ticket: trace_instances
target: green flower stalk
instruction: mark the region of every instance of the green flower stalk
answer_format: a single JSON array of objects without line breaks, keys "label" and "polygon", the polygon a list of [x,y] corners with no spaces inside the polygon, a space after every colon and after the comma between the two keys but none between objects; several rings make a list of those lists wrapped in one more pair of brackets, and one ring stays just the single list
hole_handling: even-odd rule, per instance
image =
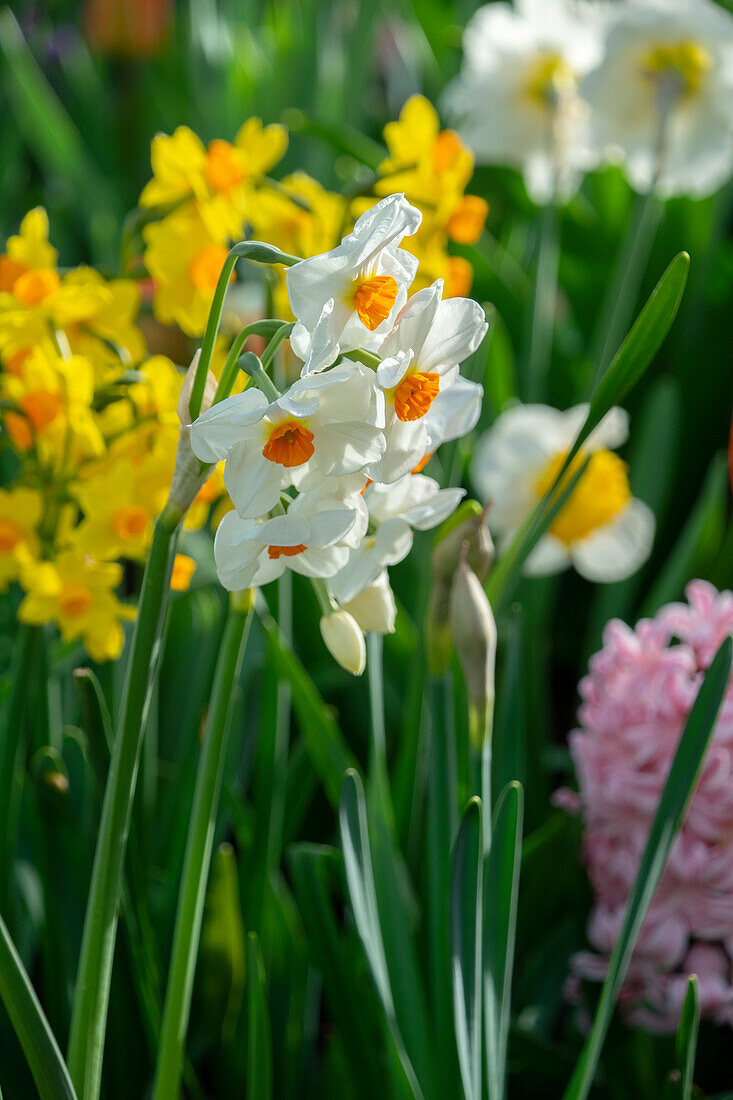
[{"label": "green flower stalk", "polygon": [[218,658],[195,789],[181,881],[153,1094],[153,1100],[167,1100],[178,1095],[205,899],[231,714],[232,691],[240,673],[250,624],[253,603],[251,592],[233,594]]}]

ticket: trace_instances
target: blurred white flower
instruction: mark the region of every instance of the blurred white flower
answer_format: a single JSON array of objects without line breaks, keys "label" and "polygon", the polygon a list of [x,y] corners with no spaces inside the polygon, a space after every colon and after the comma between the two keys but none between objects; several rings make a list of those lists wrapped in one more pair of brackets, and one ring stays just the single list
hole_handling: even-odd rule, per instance
[{"label": "blurred white flower", "polygon": [[611,6],[615,16],[608,32],[605,58],[599,67],[582,81],[581,91],[592,107],[592,141],[598,154],[625,161],[629,181],[640,191],[656,190],[663,196],[678,194],[706,195],[727,181],[733,167],[733,17],[711,0],[630,0]]},{"label": "blurred white flower", "polygon": [[241,518],[259,517],[276,506],[282,489],[294,484],[299,486],[307,479],[310,488],[321,477],[352,474],[378,459],[385,449],[384,435],[377,426],[378,408],[373,372],[360,364],[345,361],[338,369],[297,380],[284,395],[271,402],[254,386],[213,406],[192,425],[191,446],[201,461],[214,462],[225,458],[224,481]]},{"label": "blurred white flower", "polygon": [[[527,559],[524,572],[535,575],[554,574],[571,564],[590,581],[607,582],[620,580],[633,574],[650,555],[656,522],[650,508],[631,494],[626,465],[613,451],[628,438],[628,419],[623,409],[612,409],[591,435],[569,471],[570,477],[590,454],[589,464],[560,512]],[[503,550],[555,479],[587,413],[587,406],[581,405],[564,412],[542,405],[519,405],[505,411],[477,445],[471,469],[472,481],[485,501],[490,502],[489,524]]]},{"label": "blurred white flower", "polygon": [[443,522],[454,510],[466,492],[459,488],[441,489],[433,479],[421,474],[409,474],[391,485],[369,484],[362,495],[369,512],[371,530],[350,553],[344,566],[329,582],[329,591],[341,603],[350,601],[358,594],[375,583],[387,566],[397,564],[409,554],[413,540],[413,529],[428,530]]},{"label": "blurred white flower", "polygon": [[266,584],[280,576],[288,568],[308,577],[330,577],[347,562],[351,546],[358,545],[367,528],[368,514],[358,488],[364,479],[325,479],[317,490],[300,494],[283,515],[277,515],[269,519],[243,519],[234,511],[227,512],[217,529],[214,549],[218,575],[225,588],[235,591]]},{"label": "blurred white flower", "polygon": [[[369,469],[370,476],[381,482],[392,482],[414,468],[423,457],[441,442],[470,430],[478,418],[482,395],[482,387],[459,377],[459,364],[479,346],[488,328],[483,311],[477,302],[464,298],[442,299],[443,281],[438,279],[433,285],[416,293],[400,313],[393,329],[380,348],[382,362],[376,371],[376,380],[385,400],[384,421],[386,451]],[[457,401],[437,403],[460,381],[461,385]],[[437,404],[438,412],[430,415]]]},{"label": "blurred white flower", "polygon": [[407,291],[417,273],[418,259],[399,247],[404,236],[415,233],[421,222],[422,214],[399,193],[382,200],[358,218],[351,233],[331,251],[301,261],[288,269],[286,277],[290,304],[297,321],[290,338],[292,348],[304,362],[303,374],[329,367],[340,354],[356,349],[376,350],[392,326],[395,317],[407,299]]},{"label": "blurred white flower", "polygon": [[579,80],[599,62],[603,50],[602,32],[605,7],[567,0],[517,0],[513,6],[503,2],[489,4],[479,9],[466,27],[463,41],[464,59],[461,73],[446,92],[446,107],[464,141],[471,147],[479,163],[512,165],[523,171],[529,195],[539,203],[571,194],[578,184],[582,173],[595,163],[587,142],[588,108],[578,93]]}]

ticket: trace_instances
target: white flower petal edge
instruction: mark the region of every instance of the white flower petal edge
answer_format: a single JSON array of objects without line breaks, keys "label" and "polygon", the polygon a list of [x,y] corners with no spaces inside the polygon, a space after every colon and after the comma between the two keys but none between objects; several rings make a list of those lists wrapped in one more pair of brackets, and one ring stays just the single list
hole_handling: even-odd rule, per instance
[{"label": "white flower petal edge", "polygon": [[[408,289],[415,277],[419,260],[399,247],[404,236],[415,233],[421,222],[422,214],[399,193],[383,199],[358,219],[352,232],[332,251],[301,261],[288,269],[286,279],[290,305],[298,321],[291,335],[291,347],[304,362],[303,374],[321,370],[332,364],[339,354],[358,348],[376,350],[392,326],[395,317],[406,301]],[[361,282],[378,277],[390,279],[395,292],[388,301],[389,308],[379,322],[368,328],[356,311],[355,295]]]},{"label": "white flower petal edge", "polygon": [[656,524],[654,514],[646,504],[637,499],[632,499],[613,521],[600,528],[587,538],[575,543],[569,550],[571,560],[578,572],[588,580],[606,583],[622,580],[630,576],[640,568],[648,558],[653,544]]}]

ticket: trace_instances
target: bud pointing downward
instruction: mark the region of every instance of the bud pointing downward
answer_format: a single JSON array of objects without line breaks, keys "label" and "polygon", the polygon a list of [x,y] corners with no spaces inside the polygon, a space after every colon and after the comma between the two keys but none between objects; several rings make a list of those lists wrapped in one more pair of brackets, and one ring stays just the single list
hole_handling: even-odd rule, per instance
[{"label": "bud pointing downward", "polygon": [[363,633],[353,616],[345,610],[339,610],[322,617],[320,621],[320,629],[325,644],[329,651],[342,668],[358,677],[363,673],[366,662],[366,649]]},{"label": "bud pointing downward", "polygon": [[352,615],[363,631],[381,634],[393,633],[395,629],[396,613],[395,599],[385,570],[373,584],[359,593],[352,599],[343,604],[343,609]]}]

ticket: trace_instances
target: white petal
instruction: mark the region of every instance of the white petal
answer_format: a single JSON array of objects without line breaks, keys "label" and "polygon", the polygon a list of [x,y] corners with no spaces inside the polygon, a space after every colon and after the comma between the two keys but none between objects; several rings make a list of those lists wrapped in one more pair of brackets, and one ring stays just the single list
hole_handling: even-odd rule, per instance
[{"label": "white petal", "polygon": [[655,518],[651,509],[639,499],[632,499],[614,520],[571,547],[570,552],[573,563],[580,574],[590,581],[608,583],[624,579],[638,570],[648,558],[653,544],[655,529]]},{"label": "white petal", "polygon": [[226,457],[231,449],[242,440],[242,429],[253,426],[261,420],[268,405],[267,399],[261,391],[251,385],[243,393],[234,395],[215,405],[199,416],[191,427],[191,443],[194,453],[204,462],[218,461]]},{"label": "white petal", "polygon": [[563,571],[570,563],[570,557],[566,545],[550,534],[544,534],[526,560],[522,571],[529,576],[541,576],[550,575]]},{"label": "white petal", "polygon": [[483,387],[459,376],[454,383],[446,387],[441,382],[441,390],[424,418],[428,440],[427,451],[434,451],[441,444],[465,435],[474,428],[480,416],[483,398]]},{"label": "white petal", "polygon": [[224,482],[237,511],[242,518],[250,518],[260,516],[270,511],[278,501],[283,479],[283,467],[264,458],[256,448],[239,446],[232,451],[225,465],[224,472]]}]

